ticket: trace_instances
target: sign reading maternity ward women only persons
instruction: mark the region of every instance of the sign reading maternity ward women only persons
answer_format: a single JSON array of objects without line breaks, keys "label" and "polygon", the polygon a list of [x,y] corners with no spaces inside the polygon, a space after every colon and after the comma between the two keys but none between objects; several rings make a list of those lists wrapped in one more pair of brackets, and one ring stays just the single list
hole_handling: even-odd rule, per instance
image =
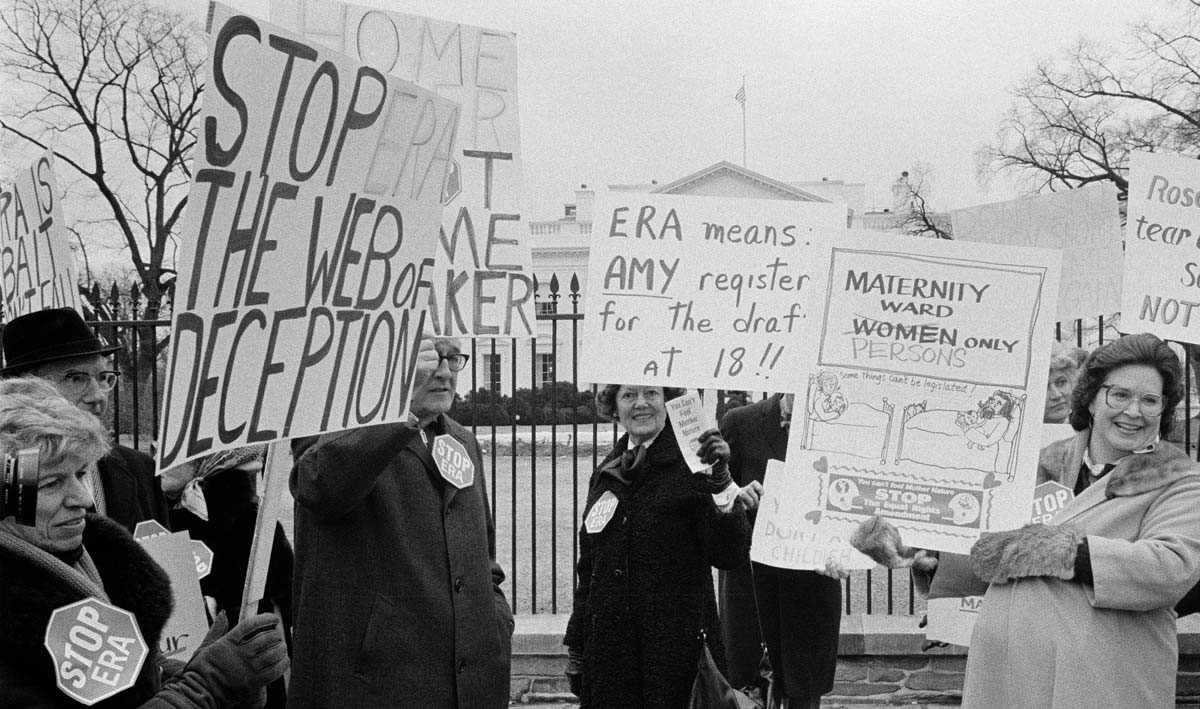
[{"label": "sign reading maternity ward women only persons", "polygon": [[708,388],[786,391],[802,380],[796,376],[797,341],[814,328],[808,306],[813,275],[812,233],[845,230],[846,207],[836,204],[669,195],[613,194],[598,200],[593,227],[581,351],[580,380],[596,382],[618,382]]},{"label": "sign reading maternity ward women only persons", "polygon": [[55,177],[52,153],[46,152],[27,168],[20,170],[0,191],[0,305],[7,320],[43,309],[69,307],[80,310],[80,300],[72,254],[69,247],[59,192]]},{"label": "sign reading maternity ward women only persons", "polygon": [[[1044,249],[928,240],[889,234],[847,232],[818,259],[826,266],[814,271],[812,286],[821,296],[813,327],[798,342],[797,366],[806,381],[796,392],[785,471],[795,479],[790,498],[777,506],[784,516],[772,520],[770,504],[764,504],[756,527],[773,523],[783,536],[806,524],[821,527],[845,539],[860,522],[874,515],[889,517],[909,546],[965,553],[981,532],[1013,528],[1028,522],[1040,440],[1040,424],[1058,287],[1059,252]],[[756,528],[757,561],[763,547]],[[775,484],[769,476],[763,486],[770,491]]]},{"label": "sign reading maternity ward women only persons", "polygon": [[436,333],[447,336],[532,336],[535,318],[530,233],[520,218],[522,163],[518,117],[517,42],[513,33],[327,0],[271,0],[271,20],[382,72],[414,83],[462,105],[457,148],[448,167],[440,237],[429,276],[431,292],[427,325]]},{"label": "sign reading maternity ward women only persons", "polygon": [[196,164],[184,229],[159,455],[160,468],[231,447],[397,420],[405,418],[430,289],[428,259],[434,251],[444,177],[454,153],[459,106],[428,91],[365,66],[269,24],[214,3],[210,13],[208,73]]},{"label": "sign reading maternity ward women only persons", "polygon": [[1172,154],[1135,152],[1131,155],[1122,298],[1122,329],[1129,332],[1151,332],[1165,339],[1200,344],[1200,223],[1196,218],[1200,211],[1200,165],[1195,160]]}]

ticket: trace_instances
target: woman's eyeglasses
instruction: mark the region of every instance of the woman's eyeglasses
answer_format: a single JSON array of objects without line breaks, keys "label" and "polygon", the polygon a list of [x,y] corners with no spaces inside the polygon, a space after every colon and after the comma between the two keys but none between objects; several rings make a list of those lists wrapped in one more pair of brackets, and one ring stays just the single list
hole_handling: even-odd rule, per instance
[{"label": "woman's eyeglasses", "polygon": [[90,382],[94,380],[98,389],[102,392],[108,392],[114,388],[120,377],[120,371],[101,371],[94,374],[81,371],[71,371],[64,374],[61,379],[63,389],[70,394],[80,394],[88,388]]},{"label": "woman's eyeglasses", "polygon": [[1138,394],[1128,388],[1106,384],[1101,386],[1106,392],[1106,402],[1109,407],[1119,410],[1124,410],[1134,401],[1138,401],[1138,407],[1142,414],[1148,416],[1155,416],[1162,413],[1165,407],[1165,396],[1149,393]]}]

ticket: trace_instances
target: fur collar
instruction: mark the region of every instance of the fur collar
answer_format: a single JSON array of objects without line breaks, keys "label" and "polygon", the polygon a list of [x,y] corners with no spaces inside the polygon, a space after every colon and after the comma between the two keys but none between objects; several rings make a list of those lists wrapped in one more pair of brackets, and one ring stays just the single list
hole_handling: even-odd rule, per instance
[{"label": "fur collar", "polygon": [[[1106,498],[1136,496],[1168,485],[1186,476],[1200,474],[1200,464],[1191,460],[1180,448],[1164,440],[1159,442],[1154,450],[1148,453],[1132,454],[1125,457],[1104,477]],[[1077,433],[1064,473],[1073,481],[1078,474],[1090,436],[1090,428]]]}]

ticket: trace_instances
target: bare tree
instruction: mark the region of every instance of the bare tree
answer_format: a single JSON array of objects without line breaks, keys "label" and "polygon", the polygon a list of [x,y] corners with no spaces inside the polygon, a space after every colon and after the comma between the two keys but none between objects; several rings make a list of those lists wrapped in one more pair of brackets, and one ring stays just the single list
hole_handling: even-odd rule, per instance
[{"label": "bare tree", "polygon": [[87,180],[104,214],[120,236],[139,279],[148,317],[158,317],[175,278],[174,264],[167,260],[186,201],[202,88],[205,47],[201,30],[184,16],[140,0],[11,0],[0,14],[0,71],[7,79],[0,115],[0,125],[27,143],[54,152],[61,171],[64,164]]},{"label": "bare tree", "polygon": [[945,239],[953,239],[951,224],[947,214],[933,211],[927,201],[930,179],[930,168],[926,164],[918,163],[909,171],[903,171],[900,176],[893,184],[893,209],[899,218],[894,228],[904,234]]},{"label": "bare tree", "polygon": [[1127,167],[1131,151],[1163,149],[1200,157],[1200,2],[1181,2],[1165,18],[1134,24],[1118,47],[1080,40],[1061,58],[1039,64],[1029,77],[1012,91],[1014,102],[992,142],[977,153],[981,175],[1005,170],[1026,179],[1035,190],[1070,189],[1098,181],[1113,181],[1123,198],[1128,188]]}]

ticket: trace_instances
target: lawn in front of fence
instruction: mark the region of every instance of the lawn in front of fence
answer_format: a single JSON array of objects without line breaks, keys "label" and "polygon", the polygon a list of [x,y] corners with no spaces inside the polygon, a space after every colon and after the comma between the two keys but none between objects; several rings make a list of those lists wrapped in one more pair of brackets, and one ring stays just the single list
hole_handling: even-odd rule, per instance
[{"label": "lawn in front of fence", "polygon": [[[497,558],[508,576],[503,589],[518,613],[570,613],[579,511],[583,508],[589,478],[593,469],[593,453],[588,451],[575,456],[513,456],[508,453],[484,453],[484,472],[496,518]],[[881,568],[871,572],[854,572],[844,586],[848,591],[843,610],[854,613],[910,614],[910,586],[907,572],[894,572],[889,590],[889,573]],[[283,520],[288,536],[292,539],[293,515],[290,505]],[[917,614],[924,613],[924,601],[916,599],[913,609]]]}]

